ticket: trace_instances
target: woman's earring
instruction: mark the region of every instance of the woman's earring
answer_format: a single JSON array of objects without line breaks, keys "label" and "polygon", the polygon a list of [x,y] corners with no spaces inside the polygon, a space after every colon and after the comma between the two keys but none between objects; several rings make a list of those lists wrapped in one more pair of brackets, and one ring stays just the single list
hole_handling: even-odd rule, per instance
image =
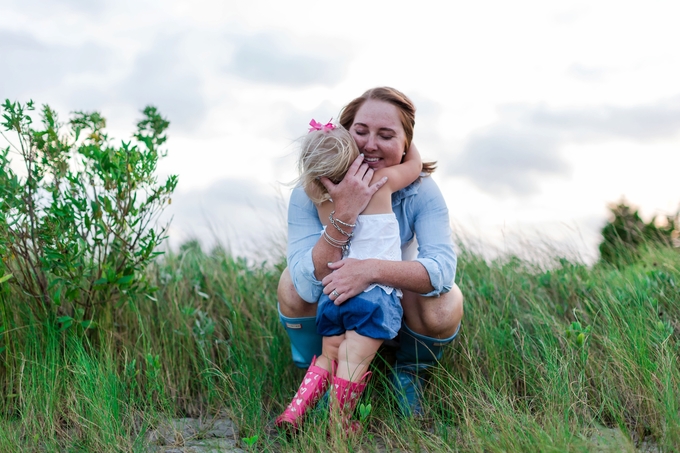
[{"label": "woman's earring", "polygon": [[406,154],[406,152],[403,152],[403,156],[407,155]]}]

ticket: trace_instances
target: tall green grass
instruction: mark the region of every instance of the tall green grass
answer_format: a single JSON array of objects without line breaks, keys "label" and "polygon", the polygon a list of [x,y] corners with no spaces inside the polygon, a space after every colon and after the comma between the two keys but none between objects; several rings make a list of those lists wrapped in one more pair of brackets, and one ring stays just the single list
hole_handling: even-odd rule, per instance
[{"label": "tall green grass", "polygon": [[[59,325],[32,321],[25,297],[0,286],[0,314],[5,331],[0,342],[0,379],[3,395],[0,422],[0,451],[145,451],[145,434],[167,418],[228,416],[239,426],[239,437],[257,436],[256,449],[282,451],[376,451],[380,450],[423,451],[632,451],[644,438],[666,451],[680,450],[680,253],[667,248],[645,250],[637,263],[621,269],[602,265],[588,266],[555,257],[547,267],[509,256],[491,262],[464,250],[460,253],[457,281],[466,298],[463,329],[455,345],[447,349],[441,366],[433,370],[426,393],[426,417],[408,421],[398,418],[386,375],[390,349],[377,359],[366,402],[373,406],[361,438],[348,441],[327,438],[328,417],[324,410],[314,411],[304,431],[292,438],[271,431],[271,421],[282,410],[297,387],[303,372],[292,366],[288,341],[279,323],[276,307],[276,287],[284,262],[251,264],[218,248],[207,253],[191,242],[148,269],[158,292],[98,314],[99,329],[83,333],[70,328],[60,333]],[[624,434],[608,447],[599,435],[606,428],[619,428]]]}]

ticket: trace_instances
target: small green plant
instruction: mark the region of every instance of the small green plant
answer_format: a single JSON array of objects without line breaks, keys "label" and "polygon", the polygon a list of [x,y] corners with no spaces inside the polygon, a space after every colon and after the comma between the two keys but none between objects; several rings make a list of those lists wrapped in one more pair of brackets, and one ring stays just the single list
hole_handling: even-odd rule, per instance
[{"label": "small green plant", "polygon": [[579,321],[573,321],[569,326],[566,331],[566,337],[572,341],[578,348],[583,347],[588,335],[591,331],[591,326],[586,326],[585,329]]},{"label": "small green plant", "polygon": [[245,437],[241,439],[248,449],[250,449],[254,447],[254,446],[257,442],[259,438],[259,436],[258,435],[254,435],[249,437]]},{"label": "small green plant", "polygon": [[128,386],[130,395],[134,395],[138,387],[137,378],[139,374],[139,370],[137,367],[137,362],[135,358],[131,360],[126,362],[125,364],[123,377],[124,381]]},{"label": "small green plant", "polygon": [[359,407],[360,420],[361,422],[365,422],[369,416],[371,412],[371,404],[366,404],[366,405],[362,403]]},{"label": "small green plant", "polygon": [[[91,329],[96,306],[124,303],[131,295],[153,291],[143,271],[158,253],[156,249],[164,238],[165,228],[156,229],[154,223],[176,187],[177,177],[172,175],[163,183],[158,183],[155,173],[159,159],[166,154],[160,148],[166,140],[165,131],[169,124],[153,106],[145,108],[134,135],[135,144],[131,141],[114,146],[105,132],[106,120],[98,113],[76,112],[67,124],[59,123],[56,112],[46,105],[42,107],[40,127],[35,127],[32,114],[36,108],[32,101],[24,104],[7,101],[3,105],[2,125],[12,136],[4,136],[10,145],[0,151],[0,270],[13,273],[14,279],[10,282],[30,297],[33,314],[39,319],[57,315],[62,328],[76,322]],[[19,155],[23,168],[11,164],[10,152]],[[83,309],[82,315],[76,315],[76,308]]]},{"label": "small green plant", "polygon": [[146,389],[148,402],[162,402],[164,392],[163,383],[161,379],[161,372],[162,368],[161,364],[160,355],[158,354],[147,353],[145,357],[146,365],[145,374],[147,382],[147,386]]}]

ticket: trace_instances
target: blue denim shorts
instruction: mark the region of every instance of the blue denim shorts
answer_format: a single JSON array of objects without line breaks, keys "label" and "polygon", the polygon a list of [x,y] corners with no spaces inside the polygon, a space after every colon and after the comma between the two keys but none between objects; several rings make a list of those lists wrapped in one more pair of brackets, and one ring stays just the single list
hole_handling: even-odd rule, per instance
[{"label": "blue denim shorts", "polygon": [[333,336],[340,335],[349,330],[353,330],[362,335],[370,338],[387,340],[395,338],[401,326],[403,310],[396,290],[388,295],[381,287],[376,287],[371,290],[360,294],[344,302],[341,306],[336,306],[328,296],[323,293],[318,303],[316,321],[317,333],[323,336]]}]

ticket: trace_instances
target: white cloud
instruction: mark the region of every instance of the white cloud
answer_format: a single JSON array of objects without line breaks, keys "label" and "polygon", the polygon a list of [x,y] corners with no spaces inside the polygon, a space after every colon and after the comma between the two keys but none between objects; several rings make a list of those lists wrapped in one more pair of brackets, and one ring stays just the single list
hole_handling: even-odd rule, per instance
[{"label": "white cloud", "polygon": [[569,176],[571,166],[562,156],[562,146],[571,143],[594,143],[609,142],[622,139],[645,143],[675,138],[680,130],[680,96],[674,96],[657,102],[622,107],[606,105],[575,108],[549,108],[544,105],[507,105],[499,108],[499,119],[486,129],[470,135],[463,147],[462,154],[449,158],[448,173],[469,179],[480,189],[491,193],[525,195],[535,193],[540,190],[539,181],[549,176]]},{"label": "white cloud", "polygon": [[252,82],[287,86],[297,88],[317,84],[333,86],[343,79],[346,69],[347,57],[340,47],[325,48],[317,43],[310,45],[300,40],[295,40],[286,34],[278,32],[239,36],[234,38],[235,49],[230,62],[225,68],[230,73]]},{"label": "white cloud", "polygon": [[80,14],[99,13],[105,10],[107,6],[107,0],[51,0],[47,1],[43,0],[8,0],[9,6],[22,10],[29,9],[39,15],[44,15],[53,14],[65,8],[69,10]]},{"label": "white cloud", "polygon": [[451,172],[469,179],[481,189],[499,195],[510,193],[523,195],[538,191],[537,177],[548,175],[563,175],[569,172],[569,167],[559,156],[556,138],[530,130],[515,130],[499,125],[478,135],[473,135],[465,146],[462,156],[449,166]]},{"label": "white cloud", "polygon": [[563,136],[565,140],[576,140],[591,141],[621,138],[644,142],[674,138],[680,130],[680,96],[674,96],[656,102],[626,106],[605,105],[592,107],[561,109],[549,109],[541,106],[526,113],[531,126],[541,129],[551,129]]},{"label": "white cloud", "polygon": [[0,83],[0,97],[21,100],[29,96],[34,96],[40,92],[51,91],[65,83],[67,78],[74,75],[93,74],[101,74],[110,68],[112,53],[109,49],[94,43],[85,43],[75,46],[46,43],[27,32],[0,30],[0,63],[2,61]]},{"label": "white cloud", "polygon": [[170,233],[170,244],[175,247],[191,239],[198,239],[204,247],[210,248],[218,244],[225,246],[235,254],[251,256],[255,255],[265,258],[280,257],[285,250],[286,205],[280,192],[249,180],[224,179],[211,184],[208,188],[183,191],[179,188],[172,198],[172,204],[166,208],[159,223],[163,224],[172,218]]},{"label": "white cloud", "polygon": [[139,107],[149,104],[157,106],[163,114],[171,119],[172,124],[184,130],[195,129],[208,113],[203,84],[203,79],[200,68],[193,67],[187,63],[188,54],[191,50],[182,45],[183,41],[181,34],[159,37],[152,47],[139,54],[136,58],[131,72],[120,84],[116,91],[117,95],[131,104]]}]

